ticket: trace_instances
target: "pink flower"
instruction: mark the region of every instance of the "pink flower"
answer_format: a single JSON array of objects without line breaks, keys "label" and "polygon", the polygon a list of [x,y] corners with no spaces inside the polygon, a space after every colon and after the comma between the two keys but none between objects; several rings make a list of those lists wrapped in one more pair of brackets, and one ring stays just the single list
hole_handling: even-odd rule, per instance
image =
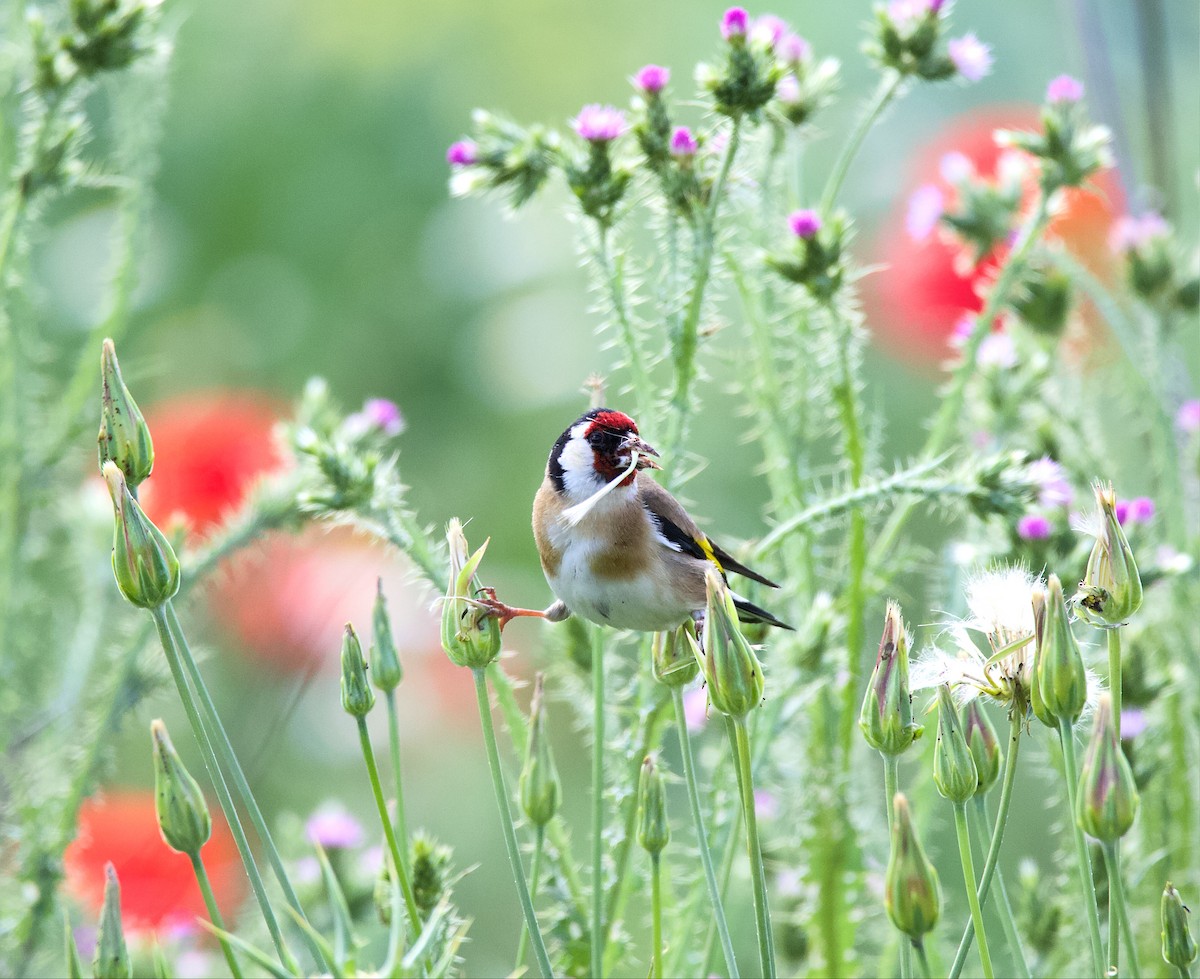
[{"label": "pink flower", "polygon": [[1010,334],[1002,332],[991,332],[980,343],[977,353],[977,363],[982,367],[990,367],[1002,369],[1009,369],[1016,366],[1018,358],[1014,342]]},{"label": "pink flower", "polygon": [[931,0],[890,0],[886,9],[887,16],[900,32],[908,32],[933,9]]},{"label": "pink flower", "polygon": [[766,820],[774,818],[778,814],[779,806],[777,797],[769,791],[764,789],[755,789],[754,794],[754,805],[756,817]]},{"label": "pink flower", "polygon": [[990,72],[993,62],[990,46],[980,41],[974,33],[969,33],[960,38],[949,39],[947,46],[948,56],[961,76],[971,82],[977,82]]},{"label": "pink flower", "polygon": [[696,687],[684,693],[684,709],[685,725],[689,731],[696,731],[701,729],[706,725],[708,717],[708,703],[706,690],[701,687]]},{"label": "pink flower", "polygon": [[750,31],[750,36],[753,41],[758,41],[774,50],[788,31],[788,24],[781,18],[772,14],[766,14],[755,19]]},{"label": "pink flower", "polygon": [[905,219],[906,230],[913,241],[924,241],[936,228],[944,210],[945,198],[941,189],[932,183],[919,187],[910,197]]},{"label": "pink flower", "polygon": [[698,146],[693,134],[688,127],[681,126],[674,129],[671,136],[670,145],[670,151],[673,156],[690,158],[697,152]]},{"label": "pink flower", "polygon": [[1154,212],[1148,212],[1139,216],[1126,215],[1116,221],[1109,235],[1109,244],[1114,253],[1119,253],[1142,248],[1153,240],[1167,237],[1170,230],[1169,225],[1162,216]]},{"label": "pink flower", "polygon": [[366,400],[361,411],[347,417],[346,426],[352,434],[360,434],[373,430],[379,430],[389,436],[397,436],[405,430],[405,421],[397,405],[388,399],[375,398]]},{"label": "pink flower", "polygon": [[1181,431],[1191,433],[1200,432],[1200,399],[1191,399],[1184,402],[1178,410],[1175,421],[1177,428]]},{"label": "pink flower", "polygon": [[1030,479],[1039,489],[1039,503],[1045,507],[1069,507],[1074,498],[1074,491],[1061,464],[1048,456],[1044,456],[1030,465],[1028,474]]},{"label": "pink flower", "polygon": [[793,105],[799,102],[801,97],[800,85],[794,74],[788,73],[779,80],[776,86],[776,96],[783,105]]},{"label": "pink flower", "polygon": [[726,40],[745,37],[748,27],[748,15],[746,9],[739,7],[731,7],[724,12],[720,27],[722,35]]},{"label": "pink flower", "polygon": [[1055,78],[1049,83],[1046,93],[1046,100],[1051,103],[1074,103],[1080,101],[1084,94],[1084,86],[1080,81],[1069,75],[1063,74]]},{"label": "pink flower", "polygon": [[970,179],[975,173],[974,163],[964,153],[957,151],[952,151],[942,156],[939,162],[939,172],[943,179],[954,186]]},{"label": "pink flower", "polygon": [[477,162],[477,146],[470,140],[461,140],[453,143],[447,148],[446,159],[451,166],[459,167],[472,165]]},{"label": "pink flower", "polygon": [[790,229],[794,235],[802,239],[809,239],[815,236],[822,226],[822,222],[816,211],[812,209],[801,209],[793,212],[788,218]]},{"label": "pink flower", "polygon": [[664,89],[670,80],[670,72],[668,68],[652,64],[648,64],[638,71],[634,79],[634,85],[643,92],[650,95],[656,95]]},{"label": "pink flower", "polygon": [[1127,517],[1131,523],[1145,523],[1150,521],[1155,513],[1155,504],[1153,500],[1147,497],[1139,497],[1127,502]]},{"label": "pink flower", "polygon": [[325,849],[348,849],[358,846],[362,841],[364,835],[363,828],[359,822],[341,807],[330,807],[319,810],[310,817],[305,826],[307,838]]},{"label": "pink flower", "polygon": [[789,32],[780,39],[776,46],[776,54],[783,61],[793,64],[808,61],[811,55],[811,45],[806,39],[797,34]]},{"label": "pink flower", "polygon": [[1019,537],[1024,540],[1041,540],[1046,539],[1051,536],[1052,526],[1050,520],[1044,515],[1037,513],[1030,513],[1021,517],[1017,524],[1017,532]]},{"label": "pink flower", "polygon": [[591,104],[584,106],[571,124],[580,137],[589,142],[598,143],[605,143],[616,139],[626,131],[627,125],[624,113],[611,106]]}]

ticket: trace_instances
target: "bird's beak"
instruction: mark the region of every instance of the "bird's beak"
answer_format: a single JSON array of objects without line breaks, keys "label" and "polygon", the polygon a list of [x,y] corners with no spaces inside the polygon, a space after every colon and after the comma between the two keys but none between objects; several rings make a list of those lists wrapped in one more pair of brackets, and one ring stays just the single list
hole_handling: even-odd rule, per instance
[{"label": "bird's beak", "polygon": [[637,436],[630,436],[625,440],[624,448],[638,452],[638,458],[636,466],[636,470],[653,469],[661,470],[662,466],[657,460],[660,454],[654,448]]}]

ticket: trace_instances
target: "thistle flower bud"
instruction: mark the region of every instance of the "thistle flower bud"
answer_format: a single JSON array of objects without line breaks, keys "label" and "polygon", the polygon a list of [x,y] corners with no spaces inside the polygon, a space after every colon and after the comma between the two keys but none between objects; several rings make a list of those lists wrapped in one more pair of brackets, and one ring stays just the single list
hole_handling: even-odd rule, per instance
[{"label": "thistle flower bud", "polygon": [[147,517],[129,491],[124,474],[114,461],[104,462],[102,470],[114,505],[115,521],[112,567],[120,590],[131,603],[142,608],[157,608],[177,593],[180,582],[179,563],[169,542]]},{"label": "thistle flower bud", "polygon": [[401,681],[403,673],[394,641],[382,587],[382,579],[377,579],[377,592],[372,616],[373,643],[370,649],[370,666],[372,683],[379,689],[387,692],[395,689]]},{"label": "thistle flower bud", "polygon": [[941,898],[937,872],[925,854],[915,830],[906,798],[902,793],[896,793],[893,802],[893,819],[890,856],[885,876],[885,904],[889,917],[897,929],[915,942],[919,942],[935,926],[940,914]]},{"label": "thistle flower bud", "polygon": [[732,595],[720,573],[710,567],[706,572],[707,608],[701,651],[689,637],[704,673],[710,704],[719,711],[734,718],[743,717],[761,703],[764,685],[761,666],[752,647],[741,632]]},{"label": "thistle flower bud", "polygon": [[934,782],[940,794],[954,803],[964,803],[974,795],[979,785],[979,779],[972,753],[967,745],[963,730],[959,722],[958,713],[948,685],[944,684],[938,688],[938,731],[934,754]]},{"label": "thistle flower bud", "polygon": [[524,762],[519,778],[518,790],[521,809],[534,826],[543,826],[551,820],[559,807],[561,796],[561,786],[546,730],[544,700],[544,675],[538,672],[531,703],[529,732]]},{"label": "thistle flower bud", "polygon": [[971,753],[976,769],[978,782],[976,794],[986,793],[999,777],[1003,755],[995,730],[980,704],[978,699],[972,699],[963,708],[961,721],[968,747]]},{"label": "thistle flower bud", "polygon": [[670,839],[670,828],[667,816],[664,779],[654,756],[649,755],[644,758],[640,773],[638,791],[637,814],[638,828],[637,832],[639,844],[650,854],[657,855],[666,847]]},{"label": "thistle flower bud", "polygon": [[451,881],[450,871],[453,852],[451,848],[422,832],[418,832],[413,839],[411,849],[412,885],[416,905],[423,917],[428,917],[449,889]]},{"label": "thistle flower bud", "polygon": [[351,715],[361,719],[374,707],[375,696],[368,682],[367,669],[360,642],[352,625],[347,623],[344,630],[341,654],[341,696],[343,709]]},{"label": "thistle flower bud", "polygon": [[1189,910],[1183,903],[1179,893],[1169,881],[1165,887],[1161,901],[1162,947],[1162,954],[1164,961],[1182,971],[1187,969],[1197,958],[1197,945],[1191,934],[1188,919]]},{"label": "thistle flower bud", "polygon": [[1076,818],[1079,825],[1091,836],[1104,842],[1113,842],[1125,834],[1132,825],[1139,805],[1139,799],[1132,771],[1119,743],[1114,723],[1111,695],[1105,693],[1100,696],[1091,739],[1084,759],[1077,796]]},{"label": "thistle flower bud", "polygon": [[161,834],[168,846],[195,859],[211,835],[212,825],[210,813],[199,785],[186,769],[173,746],[163,721],[155,718],[151,723],[155,779],[155,793],[156,813]]},{"label": "thistle flower bud", "polygon": [[669,687],[682,687],[691,682],[696,676],[699,670],[698,663],[682,633],[694,634],[694,626],[689,622],[675,630],[654,634],[652,646],[652,661],[654,675],[657,681]]},{"label": "thistle flower bud", "polygon": [[131,975],[131,962],[123,933],[120,903],[120,885],[113,865],[110,861],[105,867],[105,887],[97,940],[93,961],[93,973],[96,979],[128,979]]},{"label": "thistle flower bud", "polygon": [[480,590],[476,573],[487,547],[487,541],[473,554],[469,554],[468,544],[460,522],[455,518],[448,523],[447,532],[450,560],[450,578],[442,609],[441,636],[443,647],[453,664],[474,669],[486,667],[500,653],[501,639],[499,621],[476,604],[474,596]]},{"label": "thistle flower bud", "polygon": [[1121,625],[1141,607],[1143,592],[1139,571],[1117,513],[1117,501],[1111,484],[1104,486],[1098,483],[1093,486],[1103,525],[1090,554],[1080,591],[1073,597],[1073,603],[1080,617],[1098,627]]},{"label": "thistle flower bud", "polygon": [[815,211],[805,209],[794,212],[789,216],[788,223],[793,239],[792,250],[766,256],[767,265],[786,279],[805,288],[813,298],[820,302],[827,302],[835,296],[843,284],[845,273],[843,254],[846,224],[844,215],[839,213],[822,220]]},{"label": "thistle flower bud", "polygon": [[1035,621],[1037,646],[1031,682],[1030,699],[1034,714],[1047,726],[1057,729],[1060,718],[1072,724],[1078,719],[1087,701],[1087,676],[1080,649],[1071,629],[1061,583],[1056,575],[1050,575],[1042,612],[1038,613],[1039,599],[1035,599]]},{"label": "thistle flower bud", "polygon": [[154,459],[153,443],[144,418],[123,380],[112,339],[104,339],[102,347],[101,369],[102,383],[101,420],[98,438],[99,467],[111,460],[122,470],[129,486],[135,488],[152,473]]},{"label": "thistle flower bud", "polygon": [[867,742],[874,748],[887,755],[897,755],[905,751],[923,732],[923,727],[913,720],[908,675],[908,640],[899,605],[890,600],[886,607],[884,629],[879,648],[877,662],[868,685],[860,713],[859,725]]}]

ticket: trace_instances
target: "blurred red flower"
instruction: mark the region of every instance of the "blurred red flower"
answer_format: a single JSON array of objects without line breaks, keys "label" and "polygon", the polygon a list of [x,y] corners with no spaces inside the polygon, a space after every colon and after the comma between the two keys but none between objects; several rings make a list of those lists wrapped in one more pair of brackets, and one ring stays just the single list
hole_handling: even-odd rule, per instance
[{"label": "blurred red flower", "polygon": [[[120,880],[123,923],[128,930],[162,930],[193,922],[196,917],[208,915],[188,857],[171,850],[163,840],[158,827],[153,790],[113,790],[86,799],[80,809],[78,835],[64,853],[66,889],[98,914],[103,903],[104,865],[111,860]],[[213,832],[201,852],[220,909],[228,924],[233,918],[244,893],[244,879],[236,847],[220,809],[212,809]]]},{"label": "blurred red flower", "polygon": [[[983,300],[979,293],[993,274],[1000,256],[994,253],[972,268],[964,268],[961,247],[934,233],[917,242],[906,232],[905,221],[910,198],[919,186],[933,185],[949,195],[952,187],[938,170],[944,156],[954,150],[969,158],[977,175],[993,180],[1002,151],[993,138],[995,129],[1039,129],[1039,111],[1031,106],[993,106],[954,118],[929,143],[913,161],[910,178],[878,235],[871,260],[886,267],[863,281],[868,323],[881,347],[912,363],[940,363],[951,353],[950,340],[962,316],[982,310]],[[1088,188],[1067,190],[1064,208],[1053,220],[1047,236],[1058,239],[1094,272],[1107,279],[1114,265],[1107,243],[1110,226],[1124,210],[1123,197],[1113,170],[1096,174]],[[1031,183],[1026,192],[1026,205],[1030,205],[1035,188]]]},{"label": "blurred red flower", "polygon": [[142,487],[140,499],[150,518],[163,527],[175,514],[182,514],[193,532],[202,535],[240,505],[256,478],[281,466],[284,460],[272,436],[273,425],[283,414],[283,408],[261,392],[226,390],[188,393],[154,404],[145,413],[156,451],[153,474]]}]

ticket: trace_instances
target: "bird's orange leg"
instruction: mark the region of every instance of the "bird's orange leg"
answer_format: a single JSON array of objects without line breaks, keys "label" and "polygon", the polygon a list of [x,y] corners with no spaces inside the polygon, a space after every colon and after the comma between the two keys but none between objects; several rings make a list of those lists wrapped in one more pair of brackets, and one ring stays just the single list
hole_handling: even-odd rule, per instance
[{"label": "bird's orange leg", "polygon": [[495,589],[490,587],[479,588],[478,594],[482,596],[478,600],[486,615],[494,616],[499,619],[499,625],[501,630],[515,617],[535,617],[546,618],[548,610],[536,610],[513,607],[499,601],[496,596]]}]

